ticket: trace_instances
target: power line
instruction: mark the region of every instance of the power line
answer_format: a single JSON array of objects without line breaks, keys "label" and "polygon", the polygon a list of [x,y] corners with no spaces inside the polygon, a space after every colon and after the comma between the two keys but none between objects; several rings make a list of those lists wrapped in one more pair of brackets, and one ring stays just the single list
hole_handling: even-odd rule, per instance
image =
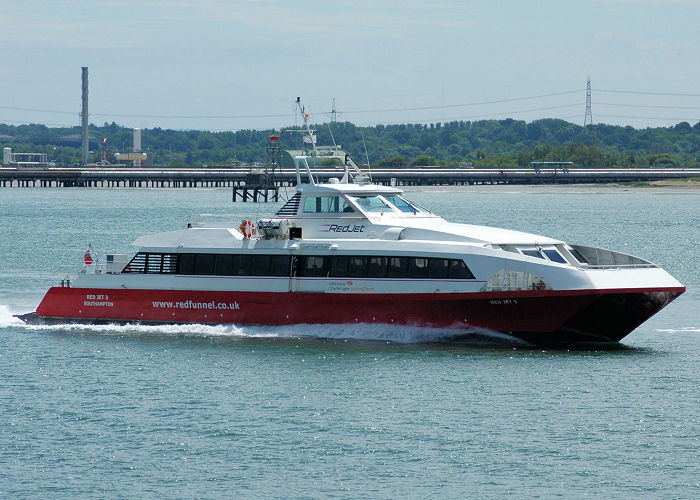
[{"label": "power line", "polygon": [[[519,97],[452,104],[374,109],[364,109],[342,112],[347,115],[354,114],[392,113],[452,109],[488,105],[519,102],[567,95],[578,94],[582,90],[570,90],[566,91]],[[228,120],[281,118],[290,119],[295,115],[288,113],[231,115],[185,115],[112,113],[90,113],[90,117],[121,118],[176,119]],[[688,97],[692,98],[700,97],[700,94],[663,92],[649,92],[630,90],[608,89],[593,89],[598,93],[604,93],[653,96]],[[79,110],[72,111],[0,105],[0,109],[14,111],[80,116]],[[634,107],[648,109],[677,109],[693,110],[700,109],[698,106],[672,106],[668,105],[632,104],[603,102],[596,105],[627,107]],[[550,106],[518,111],[509,111],[478,115],[480,117],[498,116],[505,114],[519,114],[565,108],[574,105],[563,105],[561,106]],[[689,120],[686,118],[656,117],[612,115],[598,115],[603,117],[618,118],[668,120]],[[432,121],[445,121],[466,118],[462,117],[442,118],[438,120],[406,120],[418,123],[426,123]],[[323,114],[339,113],[334,106],[331,111]],[[589,88],[587,84],[587,102]],[[584,124],[589,123],[585,117]],[[19,123],[17,120],[8,123]],[[592,122],[592,113],[590,117]]]},{"label": "power line", "polygon": [[176,119],[241,119],[264,118],[281,118],[290,117],[294,115],[288,113],[284,114],[249,115],[142,115],[110,113],[91,113],[91,116],[115,117],[140,118]]},{"label": "power line", "polygon": [[692,121],[696,120],[700,121],[700,117],[691,118],[685,117],[663,117],[641,116],[615,115],[602,114],[598,116],[601,116],[611,118],[617,118],[646,119],[659,120],[688,121]]},{"label": "power line", "polygon": [[622,104],[602,102],[597,102],[596,105],[601,105],[619,107],[649,108],[660,109],[683,109],[687,110],[692,109],[696,109],[700,110],[700,106],[676,106],[654,105],[649,105],[627,104]]},{"label": "power line", "polygon": [[615,90],[595,89],[596,92],[611,93],[633,94],[644,95],[670,96],[681,97],[700,97],[700,94],[680,93],[674,93],[652,92],[635,91],[623,90]]},{"label": "power line", "polygon": [[[484,119],[506,115],[514,115],[533,112],[548,111],[548,110],[557,109],[571,108],[580,106],[580,102],[571,104],[553,106],[515,111],[504,111],[496,113],[490,113],[467,116],[462,115],[449,117],[438,119],[425,119],[413,121],[411,123],[432,123],[441,122],[445,123],[450,121],[461,120],[469,120]],[[366,122],[361,124],[354,124],[365,126],[373,124],[369,122]]]},{"label": "power line", "polygon": [[12,110],[17,111],[26,111],[43,113],[60,114],[80,115],[79,111],[65,111],[51,110],[28,108],[17,107],[5,106],[0,105],[0,109]]},{"label": "power line", "polygon": [[[442,105],[398,108],[382,109],[370,109],[343,112],[346,114],[379,113],[428,110],[454,108],[522,101],[572,94],[580,92],[579,90],[568,91],[522,97],[467,103]],[[292,116],[288,114],[239,115],[149,115],[114,113],[90,113],[91,116],[141,118],[153,118],[166,119],[170,118],[179,119],[240,119],[263,118],[282,118]],[[74,111],[61,111],[41,109],[0,106],[0,109],[49,113],[70,114],[80,114]],[[321,113],[330,115],[333,111]]]},{"label": "power line", "polygon": [[443,105],[399,108],[381,109],[366,110],[348,111],[344,111],[343,114],[377,113],[415,111],[430,110],[450,108],[466,107],[490,104],[495,104],[528,100],[572,94],[581,92],[579,90],[572,91],[568,91],[532,96],[513,98],[485,101],[468,103]]},{"label": "power line", "polygon": [[[283,118],[293,116],[289,113],[283,114],[247,115],[149,115],[133,114],[111,113],[89,113],[90,116],[97,117],[101,116],[103,117],[152,118],[167,119],[171,118],[180,119],[239,119],[262,118]],[[55,114],[81,115],[78,111],[66,111],[19,107],[5,106],[0,105],[0,109]]]}]

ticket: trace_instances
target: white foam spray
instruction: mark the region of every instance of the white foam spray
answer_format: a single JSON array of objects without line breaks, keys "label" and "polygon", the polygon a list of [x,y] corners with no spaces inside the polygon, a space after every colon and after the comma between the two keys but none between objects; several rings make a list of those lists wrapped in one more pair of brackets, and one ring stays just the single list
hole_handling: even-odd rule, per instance
[{"label": "white foam spray", "polygon": [[683,327],[685,328],[669,329],[658,329],[655,331],[666,333],[682,333],[686,332],[695,333],[700,333],[700,328],[696,327]]},{"label": "white foam spray", "polygon": [[97,325],[68,323],[64,324],[42,325],[26,324],[14,316],[7,306],[0,304],[0,328],[10,327],[40,332],[93,333],[97,335],[136,336],[208,337],[217,338],[315,338],[340,340],[377,341],[391,343],[411,344],[439,342],[444,343],[456,342],[474,344],[525,344],[524,342],[507,335],[485,330],[472,330],[376,324],[332,324],[312,325],[308,324],[286,325],[249,325],[241,326],[232,324],[218,325],[196,324],[153,325],[133,324],[111,324]]},{"label": "white foam spray", "polygon": [[9,307],[3,304],[0,304],[0,328],[20,325],[24,323],[14,316]]}]

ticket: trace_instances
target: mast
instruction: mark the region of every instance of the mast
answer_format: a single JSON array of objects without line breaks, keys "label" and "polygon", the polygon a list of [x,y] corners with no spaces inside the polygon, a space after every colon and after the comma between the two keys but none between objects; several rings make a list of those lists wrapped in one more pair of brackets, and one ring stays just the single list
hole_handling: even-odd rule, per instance
[{"label": "mast", "polygon": [[[332,152],[332,157],[340,160],[344,166],[345,174],[341,182],[345,183],[350,182],[361,184],[371,182],[371,178],[360,169],[353,161],[348,154],[340,155],[342,152],[338,146],[334,145]],[[306,113],[305,108],[301,103],[301,98],[297,96],[296,101],[297,106],[301,113],[304,124],[302,130],[294,129],[282,129],[282,132],[300,132],[303,136],[303,142],[306,144],[311,144],[312,148],[311,157],[317,158],[319,154],[316,143],[317,141],[316,130],[310,128],[309,121],[309,113]],[[308,174],[312,178],[308,162],[304,161]],[[299,171],[297,171],[298,176],[299,178]]]},{"label": "mast", "polygon": [[300,97],[296,97],[296,103],[301,113],[304,123],[304,136],[303,141],[304,143],[309,142],[312,146],[313,152],[312,156],[315,157],[319,154],[316,147],[316,137],[314,134],[315,130],[310,129],[308,122],[309,118],[309,114],[305,112],[305,108],[301,104]]}]

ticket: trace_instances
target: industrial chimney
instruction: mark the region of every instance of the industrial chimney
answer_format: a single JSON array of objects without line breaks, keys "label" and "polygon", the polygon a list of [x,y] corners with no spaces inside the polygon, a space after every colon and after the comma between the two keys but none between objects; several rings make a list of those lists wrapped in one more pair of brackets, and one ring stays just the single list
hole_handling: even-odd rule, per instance
[{"label": "industrial chimney", "polygon": [[82,120],[81,136],[82,140],[82,162],[84,166],[89,163],[89,136],[88,105],[88,67],[82,67],[82,110],[81,114]]},{"label": "industrial chimney", "polygon": [[[141,129],[135,128],[133,131],[133,151],[138,154],[141,150]],[[141,160],[134,160],[134,166],[139,167],[141,166]]]}]

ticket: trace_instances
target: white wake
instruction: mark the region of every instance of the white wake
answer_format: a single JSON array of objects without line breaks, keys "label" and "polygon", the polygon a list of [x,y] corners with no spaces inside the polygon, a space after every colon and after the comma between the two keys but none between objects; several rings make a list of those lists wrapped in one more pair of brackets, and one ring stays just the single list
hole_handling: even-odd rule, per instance
[{"label": "white wake", "polygon": [[509,344],[528,345],[524,342],[504,334],[483,330],[472,330],[377,324],[309,324],[285,325],[241,325],[227,324],[223,325],[189,324],[155,325],[129,324],[112,324],[96,325],[71,323],[47,325],[35,325],[27,324],[15,317],[8,306],[0,304],[0,328],[9,328],[40,332],[92,333],[99,335],[136,336],[208,337],[215,338],[308,338],[365,341],[376,341],[389,343],[412,344],[443,342],[448,343],[457,342],[471,344]]},{"label": "white wake", "polygon": [[657,329],[657,331],[665,333],[700,333],[700,328],[696,327],[682,327],[684,328],[666,329]]}]

